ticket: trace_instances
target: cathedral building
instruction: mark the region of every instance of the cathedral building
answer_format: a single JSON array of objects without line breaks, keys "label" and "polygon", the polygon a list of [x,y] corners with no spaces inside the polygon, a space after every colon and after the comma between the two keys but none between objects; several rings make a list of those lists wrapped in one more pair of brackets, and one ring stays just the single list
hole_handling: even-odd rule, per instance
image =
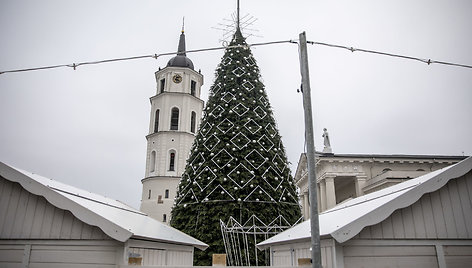
[{"label": "cathedral building", "polygon": [[158,70],[155,74],[157,84],[156,95],[150,98],[151,106],[149,133],[146,137],[147,145],[145,177],[142,181],[142,198],[140,210],[152,217],[165,223],[169,222],[177,187],[185,167],[187,159],[201,119],[204,103],[200,98],[203,75],[199,72],[195,71],[193,63],[186,55],[184,30],[181,32],[177,55],[169,60],[166,67]]},{"label": "cathedral building", "polygon": [[[316,152],[316,171],[318,206],[318,211],[321,212],[328,210],[334,207],[338,204],[346,202],[350,200],[391,186],[426,174],[433,171],[455,164],[465,159],[465,156],[423,155],[393,155],[371,154],[333,154],[326,129],[323,135],[325,140],[323,152]],[[294,179],[299,190],[302,212],[305,219],[310,219],[309,189],[307,162],[306,154],[302,152],[297,168]]]}]

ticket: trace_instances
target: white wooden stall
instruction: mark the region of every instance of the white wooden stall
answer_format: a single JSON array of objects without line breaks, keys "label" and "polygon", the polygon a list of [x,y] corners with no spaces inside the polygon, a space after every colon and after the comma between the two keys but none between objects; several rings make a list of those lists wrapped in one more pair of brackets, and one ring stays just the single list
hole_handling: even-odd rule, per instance
[{"label": "white wooden stall", "polygon": [[125,266],[134,261],[142,265],[155,266],[191,266],[193,262],[193,248],[205,249],[207,245],[181,232],[151,218],[141,212],[118,201],[85,191],[0,163],[0,267],[110,267]]},{"label": "white wooden stall", "polygon": [[[461,267],[470,267],[472,259],[472,158],[470,157],[457,164],[352,200],[337,206],[319,215],[320,225],[322,260],[323,267],[366,267],[438,267],[442,268]],[[290,229],[259,244],[260,249],[270,247],[272,266],[298,266],[298,258],[310,258],[310,221],[306,221]]]}]

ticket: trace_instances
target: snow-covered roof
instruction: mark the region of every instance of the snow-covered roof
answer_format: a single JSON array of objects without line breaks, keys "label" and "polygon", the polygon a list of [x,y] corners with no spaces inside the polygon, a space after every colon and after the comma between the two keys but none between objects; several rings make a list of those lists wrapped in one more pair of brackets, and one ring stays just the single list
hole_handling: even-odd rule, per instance
[{"label": "snow-covered roof", "polygon": [[[384,220],[392,214],[395,210],[406,207],[411,205],[421,198],[424,194],[436,191],[445,185],[448,181],[462,176],[469,172],[472,168],[472,156],[456,164],[424,175],[384,189],[362,196],[341,204],[331,209],[319,214],[320,236],[330,236],[340,243],[347,241],[359,233],[364,227],[376,224]],[[275,244],[290,243],[310,239],[311,235],[310,219],[289,229],[258,244],[258,248],[265,248]]]},{"label": "snow-covered roof", "polygon": [[208,247],[208,245],[178,230],[166,225],[127,205],[119,201],[115,200],[96,194],[50,179],[25,171],[15,168],[0,162],[0,176],[10,181],[19,183],[25,189],[29,192],[36,195],[42,196],[55,206],[61,209],[68,210],[76,217],[87,224],[99,227],[102,231],[112,238],[122,242],[126,241],[130,238],[140,238],[154,241],[193,246],[203,250]]}]

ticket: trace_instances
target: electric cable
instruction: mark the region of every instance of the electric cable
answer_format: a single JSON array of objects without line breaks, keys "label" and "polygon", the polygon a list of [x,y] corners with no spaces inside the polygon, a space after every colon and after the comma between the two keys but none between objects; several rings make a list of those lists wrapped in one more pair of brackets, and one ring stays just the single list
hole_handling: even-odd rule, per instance
[{"label": "electric cable", "polygon": [[385,56],[396,57],[411,60],[419,61],[428,64],[428,65],[433,64],[439,64],[468,68],[472,68],[472,65],[468,65],[448,62],[431,60],[432,59],[422,59],[417,57],[401,55],[397,54],[383,52],[377,51],[358,48],[351,47],[339,45],[325,43],[312,41],[307,41],[308,44],[316,45],[329,46],[327,47],[339,48],[348,50],[352,52],[361,52],[381,55]]},{"label": "electric cable", "polygon": [[[147,55],[129,57],[109,59],[96,61],[84,62],[48,66],[19,69],[0,71],[0,74],[32,71],[41,70],[61,68],[66,67],[73,68],[75,71],[77,67],[85,65],[92,65],[106,63],[122,61],[134,60],[139,59],[152,58],[156,59],[162,56],[176,55],[178,52],[166,52],[166,53]],[[221,50],[229,48],[236,48],[241,46],[225,46],[208,48],[200,49],[188,50],[184,53],[190,53],[210,51]],[[248,44],[248,47],[257,46],[276,44],[285,43],[293,43],[293,40],[287,40],[285,41],[278,41],[259,43],[252,44]]]},{"label": "electric cable", "polygon": [[[139,59],[152,58],[156,59],[162,56],[174,55],[178,52],[166,52],[166,53],[119,58],[118,58],[95,61],[56,65],[10,70],[0,71],[0,74],[23,72],[41,70],[53,69],[66,67],[76,69],[78,66],[91,65],[114,62],[133,60]],[[378,51],[333,44],[325,43],[323,42],[307,41],[308,44],[325,46],[335,48],[345,49],[354,52],[362,52],[405,59],[419,61],[429,65],[434,64],[438,64],[472,69],[472,65],[461,64],[457,63],[418,58],[419,57],[408,56]],[[281,41],[276,41],[248,44],[248,47],[271,45],[276,44],[291,43],[298,44],[298,40],[283,40]],[[240,47],[239,45],[237,46],[224,46],[208,48],[189,50],[185,51],[185,53],[191,53],[211,51],[221,50],[231,48]]]}]

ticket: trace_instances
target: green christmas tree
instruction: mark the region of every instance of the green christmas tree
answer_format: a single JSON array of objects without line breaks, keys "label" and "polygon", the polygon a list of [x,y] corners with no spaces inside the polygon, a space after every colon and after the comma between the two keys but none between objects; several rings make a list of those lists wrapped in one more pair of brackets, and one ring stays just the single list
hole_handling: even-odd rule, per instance
[{"label": "green christmas tree", "polygon": [[[249,220],[256,221],[272,230],[271,235],[278,227],[294,224],[302,217],[295,188],[284,149],[264,86],[260,79],[259,69],[249,47],[238,28],[216,71],[216,79],[210,90],[210,96],[205,108],[201,124],[190,153],[186,168],[179,185],[172,214],[171,225],[176,228],[210,245],[208,250],[195,252],[195,265],[211,265],[211,258],[213,253],[225,253],[225,246],[230,247],[223,239],[225,235],[220,228],[220,221],[226,223],[231,219],[242,224]],[[257,254],[256,261],[254,240],[241,253],[246,262],[237,262],[246,265],[267,265],[267,258]],[[256,231],[259,241],[269,238]]]}]

